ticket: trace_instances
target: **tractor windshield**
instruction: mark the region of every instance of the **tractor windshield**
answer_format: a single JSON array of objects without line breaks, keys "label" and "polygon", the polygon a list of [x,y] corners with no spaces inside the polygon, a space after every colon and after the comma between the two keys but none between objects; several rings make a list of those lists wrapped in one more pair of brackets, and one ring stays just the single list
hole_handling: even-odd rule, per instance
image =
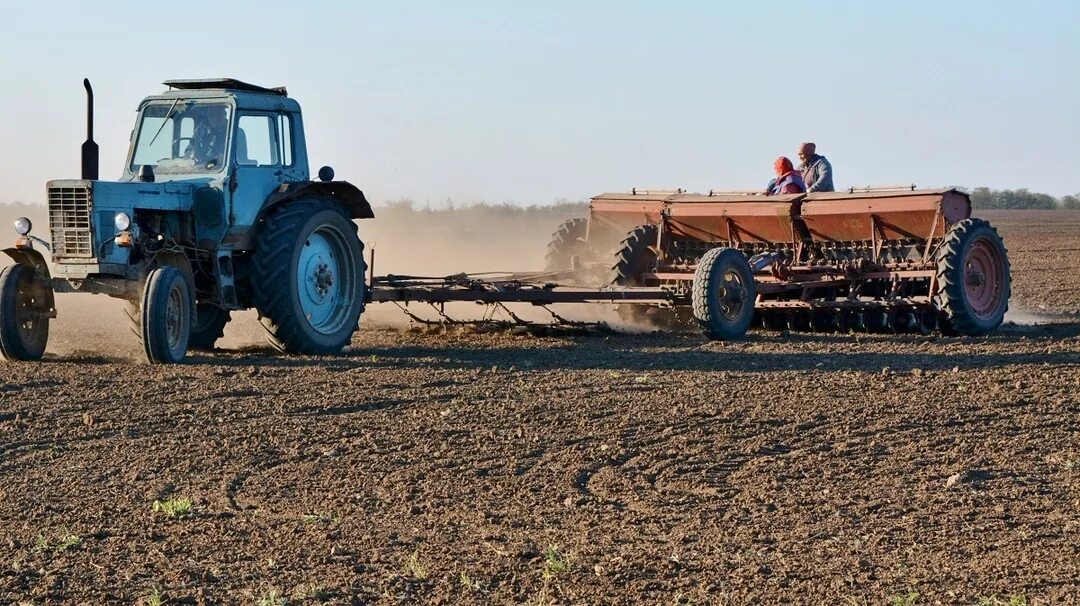
[{"label": "tractor windshield", "polygon": [[220,172],[224,168],[231,111],[229,105],[222,103],[201,103],[180,101],[149,104],[143,111],[138,127],[130,169],[132,173],[138,173],[140,166],[152,166],[156,174],[200,174]]}]

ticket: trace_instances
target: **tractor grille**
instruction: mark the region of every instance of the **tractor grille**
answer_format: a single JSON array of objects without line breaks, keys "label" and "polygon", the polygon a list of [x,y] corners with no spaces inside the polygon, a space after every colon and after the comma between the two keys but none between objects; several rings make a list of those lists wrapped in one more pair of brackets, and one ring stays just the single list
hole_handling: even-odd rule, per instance
[{"label": "tractor grille", "polygon": [[80,184],[72,187],[49,187],[48,192],[49,218],[52,241],[52,254],[56,257],[94,258],[91,230],[91,191],[89,186]]}]

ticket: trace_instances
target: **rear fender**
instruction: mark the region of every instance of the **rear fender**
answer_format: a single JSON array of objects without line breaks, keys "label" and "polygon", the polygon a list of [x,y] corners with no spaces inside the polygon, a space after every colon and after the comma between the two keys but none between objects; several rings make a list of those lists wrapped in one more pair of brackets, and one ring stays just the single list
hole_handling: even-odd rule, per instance
[{"label": "rear fender", "polygon": [[293,200],[306,197],[315,197],[335,200],[347,211],[351,219],[365,219],[374,218],[374,213],[363,192],[353,185],[344,181],[316,182],[309,181],[297,183],[283,183],[266,199],[253,225],[242,226],[234,224],[223,242],[223,248],[229,250],[250,250],[253,245],[259,224],[273,208]]},{"label": "rear fender", "polygon": [[35,277],[39,284],[44,285],[45,301],[50,310],[55,309],[54,293],[51,284],[51,277],[48,264],[41,253],[33,249],[6,248],[2,251],[9,256],[15,263],[26,265],[32,267],[35,271]]},{"label": "rear fender", "polygon": [[260,213],[260,217],[265,216],[268,211],[279,204],[303,197],[318,197],[336,200],[348,211],[352,219],[367,219],[374,218],[374,213],[363,192],[349,182],[343,181],[336,181],[322,182],[309,181],[300,183],[286,183],[281,185],[267,200]]}]

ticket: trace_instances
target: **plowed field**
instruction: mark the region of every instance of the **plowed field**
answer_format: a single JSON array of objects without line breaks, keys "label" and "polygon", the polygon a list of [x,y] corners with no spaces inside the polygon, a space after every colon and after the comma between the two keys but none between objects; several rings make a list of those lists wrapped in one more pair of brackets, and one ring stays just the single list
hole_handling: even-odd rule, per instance
[{"label": "plowed field", "polygon": [[[1003,233],[1014,265],[1013,322],[987,338],[753,333],[738,344],[710,342],[695,334],[604,334],[544,338],[510,333],[436,332],[390,324],[391,311],[373,308],[345,356],[323,358],[283,357],[258,344],[258,327],[248,313],[236,316],[222,351],[192,355],[189,365],[142,366],[115,304],[63,298],[46,361],[0,364],[0,603],[315,604],[319,603],[542,604],[1080,604],[1080,239],[1080,213],[984,213]],[[455,242],[444,224],[375,225],[383,271],[490,269],[495,262],[537,266],[554,223],[504,221],[486,233],[492,259],[479,260],[475,238]],[[403,233],[422,251],[406,260]]]}]

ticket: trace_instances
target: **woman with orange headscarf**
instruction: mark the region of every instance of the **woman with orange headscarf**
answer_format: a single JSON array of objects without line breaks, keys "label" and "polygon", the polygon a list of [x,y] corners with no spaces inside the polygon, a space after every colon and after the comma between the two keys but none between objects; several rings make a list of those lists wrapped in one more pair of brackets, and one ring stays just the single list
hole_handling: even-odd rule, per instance
[{"label": "woman with orange headscarf", "polygon": [[804,193],[806,192],[806,186],[799,172],[795,170],[791,161],[786,157],[780,156],[774,163],[774,169],[777,176],[770,184],[767,195],[778,195]]}]

